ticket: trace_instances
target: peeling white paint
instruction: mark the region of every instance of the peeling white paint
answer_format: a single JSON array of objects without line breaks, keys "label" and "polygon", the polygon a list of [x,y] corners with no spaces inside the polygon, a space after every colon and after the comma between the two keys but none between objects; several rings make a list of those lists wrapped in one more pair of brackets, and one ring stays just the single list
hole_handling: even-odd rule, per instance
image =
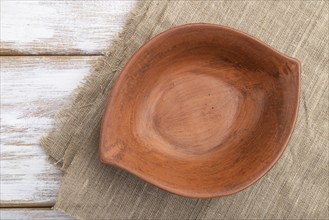
[{"label": "peeling white paint", "polygon": [[42,135],[52,128],[54,115],[68,97],[74,87],[75,88],[89,72],[92,64],[96,61],[97,57],[5,57],[1,58],[1,140],[0,184],[1,194],[1,203],[11,204],[46,203],[54,203],[56,198],[60,182],[61,172],[47,161],[47,155],[39,145],[39,141]]},{"label": "peeling white paint", "polygon": [[[1,57],[1,84],[0,88],[1,104],[1,136],[0,187],[1,191],[0,200],[1,204],[54,204],[60,183],[61,172],[46,160],[47,156],[38,144],[41,136],[51,128],[54,121],[54,115],[61,106],[71,92],[89,72],[91,65],[96,61],[97,57],[62,57],[58,56],[44,57],[37,56],[21,57]],[[125,18],[135,3],[135,0],[115,1],[75,1],[1,0],[1,31],[0,35],[1,45],[1,52],[8,54],[45,54],[100,54],[106,49],[125,23]]]},{"label": "peeling white paint", "polygon": [[61,54],[77,53],[82,54],[90,53],[95,54],[100,54],[108,47],[125,22],[128,13],[135,3],[135,0],[125,1],[53,1],[23,0],[17,1],[1,1],[1,47],[3,50],[16,51],[23,53],[36,54],[40,53]]},{"label": "peeling white paint", "polygon": [[57,16],[56,9],[48,5],[42,5],[37,1],[1,1],[1,42],[9,41],[18,43],[31,42],[40,39],[51,38],[54,34],[54,29],[49,26],[45,20],[50,17]]},{"label": "peeling white paint", "polygon": [[25,208],[20,209],[14,208],[16,209],[1,209],[0,218],[0,219],[11,220],[16,220],[20,219],[20,220],[24,219],[43,220],[68,220],[73,219],[62,212],[49,209],[50,210],[44,209],[39,209],[41,210],[33,209],[23,209]]}]

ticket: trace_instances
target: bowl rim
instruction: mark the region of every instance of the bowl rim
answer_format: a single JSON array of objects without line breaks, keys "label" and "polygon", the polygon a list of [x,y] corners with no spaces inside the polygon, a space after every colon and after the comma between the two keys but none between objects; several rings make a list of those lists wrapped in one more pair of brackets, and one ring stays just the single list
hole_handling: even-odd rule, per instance
[{"label": "bowl rim", "polygon": [[[155,186],[171,193],[177,195],[189,198],[217,198],[235,194],[247,188],[257,182],[271,170],[281,157],[283,153],[286,149],[294,131],[296,126],[300,104],[301,80],[301,62],[297,59],[284,54],[266,43],[242,31],[233,28],[218,24],[206,23],[189,23],[169,28],[165,31],[161,32],[150,39],[145,41],[133,54],[128,60],[115,81],[112,89],[109,93],[101,122],[99,150],[99,156],[102,163],[108,165],[114,166],[124,170]],[[123,78],[121,73],[126,73],[129,66],[132,62],[138,58],[140,53],[142,53],[144,48],[164,35],[177,30],[187,28],[193,28],[191,27],[218,28],[236,33],[243,37],[249,38],[254,41],[254,44],[259,44],[271,50],[275,54],[295,64],[297,68],[293,71],[296,75],[298,79],[297,82],[297,102],[292,105],[297,107],[293,113],[293,118],[290,131],[284,143],[280,148],[277,155],[273,160],[263,171],[258,174],[249,182],[234,190],[227,190],[226,192],[206,193],[201,194],[197,193],[195,194],[170,187],[164,185],[155,178],[151,178],[146,174],[140,173],[126,167],[124,164],[116,162],[107,158],[102,150],[104,145],[102,136],[105,122],[105,116],[107,113],[108,107],[118,90],[118,85],[120,85]]]}]

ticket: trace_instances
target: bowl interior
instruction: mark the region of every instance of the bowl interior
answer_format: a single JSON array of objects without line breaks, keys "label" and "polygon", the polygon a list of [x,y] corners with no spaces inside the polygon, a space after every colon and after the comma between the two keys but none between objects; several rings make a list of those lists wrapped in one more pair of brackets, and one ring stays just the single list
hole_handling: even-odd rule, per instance
[{"label": "bowl interior", "polygon": [[122,72],[111,94],[104,117],[101,139],[101,157],[104,162],[121,167],[152,183],[177,194],[195,197],[210,197],[226,195],[239,191],[258,179],[272,166],[282,153],[291,134],[295,120],[298,103],[299,79],[299,68],[296,62],[276,52],[253,38],[235,31],[213,25],[194,25],[173,29],[158,36],[142,47],[132,58]]}]

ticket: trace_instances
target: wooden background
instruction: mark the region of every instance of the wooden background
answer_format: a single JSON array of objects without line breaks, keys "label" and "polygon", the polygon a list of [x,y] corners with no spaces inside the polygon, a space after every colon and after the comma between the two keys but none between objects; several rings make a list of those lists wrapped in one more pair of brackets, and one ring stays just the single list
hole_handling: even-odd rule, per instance
[{"label": "wooden background", "polygon": [[1,45],[0,49],[1,69],[1,177],[0,185],[1,193],[1,219],[70,219],[65,214],[50,209],[55,203],[60,183],[61,172],[47,161],[47,156],[39,144],[40,137],[52,128],[54,115],[67,99],[69,94],[82,80],[89,72],[91,67],[113,40],[124,24],[126,15],[135,4],[135,0],[85,1],[68,1],[22,0],[18,1],[8,0],[1,0]]}]

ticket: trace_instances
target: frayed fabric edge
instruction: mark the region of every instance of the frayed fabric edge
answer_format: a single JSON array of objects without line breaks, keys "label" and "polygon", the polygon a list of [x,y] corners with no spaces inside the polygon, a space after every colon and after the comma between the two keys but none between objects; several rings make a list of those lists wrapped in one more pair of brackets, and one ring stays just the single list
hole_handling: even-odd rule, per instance
[{"label": "frayed fabric edge", "polygon": [[[66,163],[65,159],[66,157],[65,155],[69,146],[69,143],[64,150],[63,155],[60,156],[52,155],[51,149],[55,138],[59,135],[58,131],[62,129],[65,125],[67,117],[72,112],[70,112],[76,102],[77,98],[82,92],[82,91],[90,86],[90,81],[104,66],[104,64],[109,57],[116,51],[118,46],[120,46],[120,41],[122,40],[122,36],[126,35],[128,30],[130,30],[140,22],[144,17],[144,13],[140,12],[147,12],[143,8],[148,6],[150,2],[148,1],[142,1],[138,0],[131,10],[127,16],[125,24],[112,43],[105,51],[104,55],[97,59],[95,64],[92,67],[89,74],[83,78],[82,82],[75,88],[69,96],[67,101],[55,115],[53,125],[52,124],[53,130],[41,137],[40,144],[42,148],[46,151],[49,156],[48,161],[64,172],[68,168],[74,157],[72,159],[70,163]],[[93,106],[86,106],[87,109]],[[65,163],[65,167],[63,166]]]}]

